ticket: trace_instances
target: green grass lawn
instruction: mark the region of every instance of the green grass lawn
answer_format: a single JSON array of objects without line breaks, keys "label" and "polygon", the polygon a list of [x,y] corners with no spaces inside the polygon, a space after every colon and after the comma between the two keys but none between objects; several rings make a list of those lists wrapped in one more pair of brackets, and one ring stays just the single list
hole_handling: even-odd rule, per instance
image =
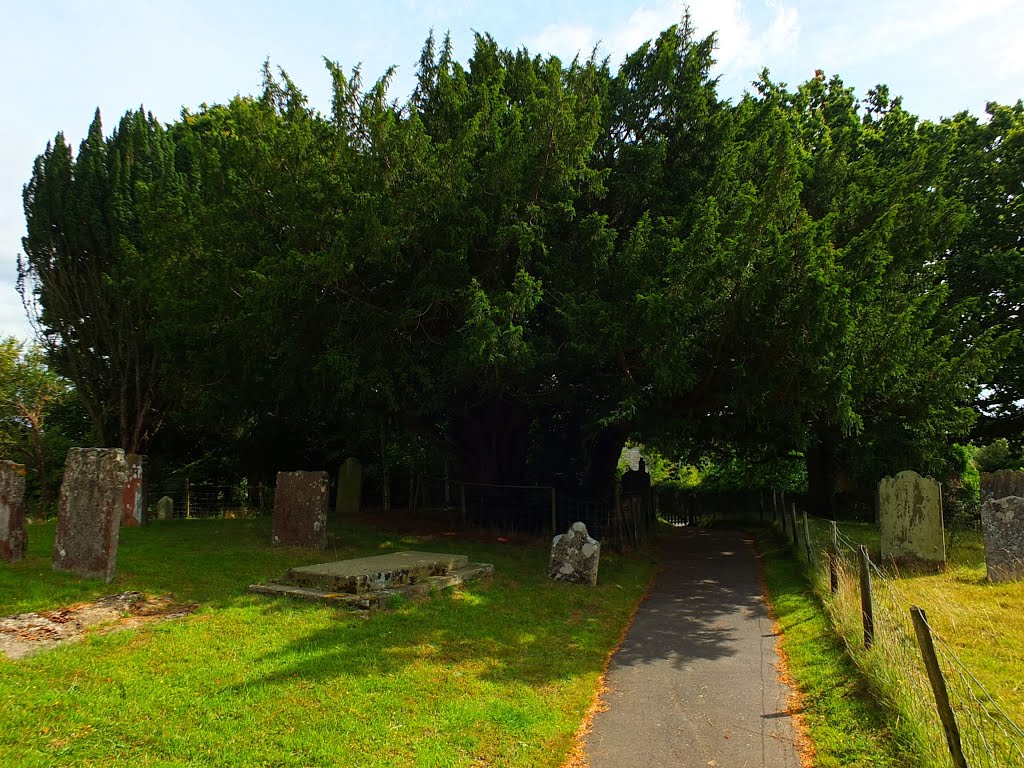
[{"label": "green grass lawn", "polygon": [[[328,553],[269,547],[269,519],[169,521],[122,531],[117,577],[111,585],[51,571],[52,523],[29,527],[29,558],[17,564],[0,563],[0,614],[55,608],[100,595],[130,590],[201,604],[194,615],[114,633],[93,632],[87,640],[13,662],[0,657],[0,765],[9,766],[340,766],[558,766],[573,743],[573,736],[593,698],[606,658],[655,569],[650,557],[602,555],[600,585],[595,589],[549,581],[545,575],[548,546],[419,539],[381,532],[353,523],[332,531],[337,545]],[[370,615],[247,594],[248,583],[279,576],[289,566],[410,549],[459,552],[496,566],[495,578]]]}]

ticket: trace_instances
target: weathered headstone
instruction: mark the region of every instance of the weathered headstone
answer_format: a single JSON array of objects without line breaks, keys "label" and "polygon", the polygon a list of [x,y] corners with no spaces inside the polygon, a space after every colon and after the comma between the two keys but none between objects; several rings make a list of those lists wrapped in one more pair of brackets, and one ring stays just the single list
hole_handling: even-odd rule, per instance
[{"label": "weathered headstone", "polygon": [[174,508],[174,500],[169,496],[164,496],[158,500],[156,510],[157,519],[161,520],[165,520],[173,518]]},{"label": "weathered headstone", "polygon": [[272,543],[276,545],[297,546],[325,550],[327,543],[326,533],[329,483],[327,472],[278,472],[275,494]]},{"label": "weathered headstone", "polygon": [[357,458],[349,457],[339,468],[338,478],[336,512],[340,516],[349,516],[358,515],[361,509],[361,498],[363,471],[361,463]]},{"label": "weathered headstone", "polygon": [[1000,470],[995,472],[982,473],[980,481],[981,497],[982,501],[989,499],[1001,499],[1009,496],[1024,497],[1024,470]]},{"label": "weathered headstone", "polygon": [[553,579],[596,586],[600,556],[600,543],[589,536],[585,524],[580,521],[571,525],[567,533],[558,535],[553,539],[549,563],[549,576]]},{"label": "weathered headstone", "polygon": [[1024,579],[1024,498],[1017,496],[1009,496],[1004,498],[987,500],[982,506],[981,512],[988,578],[992,581],[1003,581]]},{"label": "weathered headstone", "polygon": [[20,561],[25,555],[27,543],[25,524],[24,496],[25,492],[25,466],[11,461],[0,461],[0,559],[10,562]]},{"label": "weathered headstone", "polygon": [[880,482],[878,488],[878,509],[881,537],[881,554],[883,559],[929,562],[940,566],[945,563],[945,546],[940,483],[930,478],[923,478],[916,472],[907,470],[899,473],[895,478],[887,477]]},{"label": "weathered headstone", "polygon": [[122,449],[76,449],[69,450],[60,492],[57,525],[53,554],[53,569],[89,577],[104,578],[109,582],[114,577],[121,519],[128,471],[128,464]]},{"label": "weathered headstone", "polygon": [[127,454],[126,459],[128,468],[126,481],[124,486],[121,525],[131,527],[140,527],[144,521],[145,488],[144,479],[144,456],[136,454]]}]

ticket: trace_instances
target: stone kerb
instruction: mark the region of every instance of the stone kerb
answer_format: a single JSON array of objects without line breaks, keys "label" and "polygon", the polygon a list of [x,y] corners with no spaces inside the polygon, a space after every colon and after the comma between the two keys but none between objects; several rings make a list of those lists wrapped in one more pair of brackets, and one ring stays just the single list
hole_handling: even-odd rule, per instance
[{"label": "stone kerb", "polygon": [[1017,496],[1009,496],[998,499],[988,499],[982,506],[981,513],[988,579],[994,582],[1024,579],[1024,498]]},{"label": "stone kerb", "polygon": [[585,524],[580,521],[571,525],[567,533],[558,535],[553,538],[549,564],[549,575],[551,579],[596,586],[600,556],[600,543],[589,536]]},{"label": "stone kerb", "polygon": [[122,449],[84,449],[77,448],[69,450],[60,492],[57,525],[53,554],[53,569],[88,577],[105,578],[109,583],[114,576],[125,490],[128,473],[128,463]]},{"label": "stone kerb", "polygon": [[945,547],[940,484],[932,478],[924,478],[914,471],[906,470],[893,477],[883,478],[878,487],[878,504],[881,539],[881,554],[883,559],[909,562],[924,562],[941,567],[945,562]]},{"label": "stone kerb", "polygon": [[25,466],[11,461],[0,461],[0,559],[10,562],[22,561],[26,553],[27,541],[25,526],[25,509],[24,505],[25,485]]},{"label": "stone kerb", "polygon": [[276,545],[295,546],[317,549],[327,549],[327,519],[329,480],[326,471],[277,472],[273,520],[272,544]]},{"label": "stone kerb", "polygon": [[359,459],[350,457],[339,467],[338,478],[336,508],[336,513],[340,516],[351,516],[358,515],[361,510],[361,497],[363,473],[363,469]]},{"label": "stone kerb", "polygon": [[1011,496],[1024,497],[1024,470],[1000,470],[995,472],[982,473],[980,480],[981,497],[983,501],[987,499],[999,499]]}]

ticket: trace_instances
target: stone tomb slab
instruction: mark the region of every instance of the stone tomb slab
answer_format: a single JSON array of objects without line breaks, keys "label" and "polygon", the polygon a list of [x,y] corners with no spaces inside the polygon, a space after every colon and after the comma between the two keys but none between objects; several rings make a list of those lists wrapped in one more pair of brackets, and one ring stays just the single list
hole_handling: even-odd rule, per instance
[{"label": "stone tomb slab", "polygon": [[286,580],[291,585],[330,592],[361,594],[399,587],[449,573],[467,566],[469,562],[468,556],[448,554],[412,551],[407,551],[382,555],[293,568],[288,571]]}]

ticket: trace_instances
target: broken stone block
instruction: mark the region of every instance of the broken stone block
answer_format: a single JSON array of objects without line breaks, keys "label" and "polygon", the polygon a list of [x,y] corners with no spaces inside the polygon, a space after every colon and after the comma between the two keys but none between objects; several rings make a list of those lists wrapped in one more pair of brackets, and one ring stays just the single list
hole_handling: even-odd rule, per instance
[{"label": "broken stone block", "polygon": [[57,525],[53,554],[53,570],[65,571],[88,577],[103,578],[111,582],[115,573],[117,552],[128,470],[128,463],[122,449],[74,449],[69,450],[60,492]]},{"label": "broken stone block", "polygon": [[326,471],[313,472],[278,472],[275,494],[272,543],[276,545],[295,546],[317,549],[325,549],[327,545],[327,516],[329,483]]},{"label": "broken stone block", "polygon": [[549,576],[553,579],[596,586],[600,554],[600,543],[588,535],[587,528],[583,522],[577,522],[571,525],[567,533],[558,535],[553,539],[549,563]]},{"label": "broken stone block", "polygon": [[17,562],[24,558],[27,545],[24,499],[25,491],[25,466],[9,461],[0,461],[0,559],[10,562]]},{"label": "broken stone block", "polygon": [[144,521],[145,488],[144,483],[144,457],[136,454],[127,454],[126,458],[128,469],[123,495],[123,502],[121,524],[130,527],[140,527]]},{"label": "broken stone block", "polygon": [[982,474],[980,479],[981,501],[989,499],[1000,499],[1011,496],[1018,497],[1024,497],[1024,470],[1001,470]]},{"label": "broken stone block", "polygon": [[339,467],[337,492],[336,513],[340,516],[350,516],[359,515],[361,508],[361,495],[363,471],[361,463],[357,458],[350,457]]},{"label": "broken stone block", "polygon": [[881,539],[881,556],[886,560],[927,563],[941,567],[945,562],[945,545],[940,484],[933,479],[921,477],[917,472],[907,470],[900,472],[895,478],[885,477],[878,485],[878,505]]},{"label": "broken stone block", "polygon": [[1010,496],[1001,498],[988,500],[982,506],[981,512],[988,578],[993,582],[1015,580],[1024,578],[1024,498],[1017,496]]}]

